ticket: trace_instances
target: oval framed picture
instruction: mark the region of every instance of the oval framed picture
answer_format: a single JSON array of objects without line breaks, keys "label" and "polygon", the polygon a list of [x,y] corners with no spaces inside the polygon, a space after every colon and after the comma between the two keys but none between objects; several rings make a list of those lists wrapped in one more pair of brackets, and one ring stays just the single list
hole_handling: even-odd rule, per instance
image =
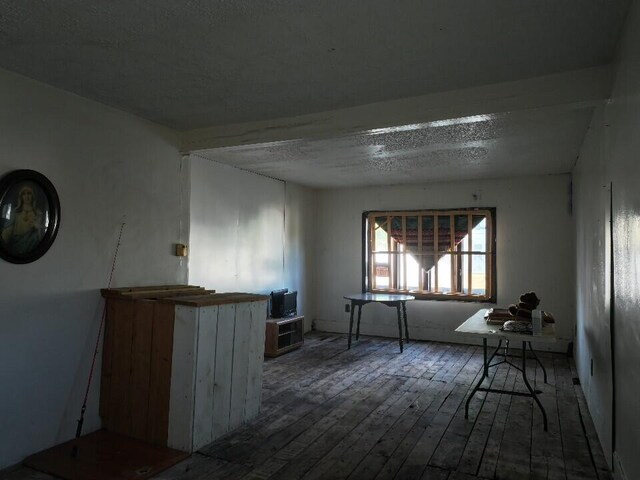
[{"label": "oval framed picture", "polygon": [[57,193],[53,185],[44,175],[32,170],[16,170],[6,175],[0,179],[0,258],[12,263],[21,264],[33,262],[45,254],[51,246],[55,239],[58,231],[60,220],[60,205]]}]

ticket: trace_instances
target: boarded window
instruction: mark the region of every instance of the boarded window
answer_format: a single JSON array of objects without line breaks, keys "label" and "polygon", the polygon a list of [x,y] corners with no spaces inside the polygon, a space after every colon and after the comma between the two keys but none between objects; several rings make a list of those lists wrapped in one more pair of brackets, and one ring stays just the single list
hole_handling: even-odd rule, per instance
[{"label": "boarded window", "polygon": [[366,266],[364,282],[370,292],[393,292],[414,294],[417,298],[452,299],[472,301],[495,301],[495,209],[454,209],[444,210],[369,212],[365,215],[367,235],[365,249]]}]

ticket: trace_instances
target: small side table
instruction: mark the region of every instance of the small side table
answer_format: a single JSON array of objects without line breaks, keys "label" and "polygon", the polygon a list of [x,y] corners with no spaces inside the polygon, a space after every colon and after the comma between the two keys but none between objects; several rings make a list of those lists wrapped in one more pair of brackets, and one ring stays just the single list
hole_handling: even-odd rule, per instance
[{"label": "small side table", "polygon": [[291,316],[293,317],[273,318],[268,318],[266,322],[265,343],[265,350],[264,355],[268,357],[276,357],[297,348],[301,347],[304,342],[304,316]]},{"label": "small side table", "polygon": [[404,318],[404,324],[406,339],[409,343],[409,338],[406,308],[406,302],[415,300],[415,297],[411,295],[397,294],[362,293],[344,296],[344,298],[351,301],[348,347],[350,350],[351,344],[351,339],[353,327],[354,313],[354,307],[358,305],[358,316],[356,332],[356,340],[359,340],[359,334],[362,306],[369,303],[380,303],[390,307],[395,307],[397,311],[400,353],[403,353],[403,340],[402,323]]}]

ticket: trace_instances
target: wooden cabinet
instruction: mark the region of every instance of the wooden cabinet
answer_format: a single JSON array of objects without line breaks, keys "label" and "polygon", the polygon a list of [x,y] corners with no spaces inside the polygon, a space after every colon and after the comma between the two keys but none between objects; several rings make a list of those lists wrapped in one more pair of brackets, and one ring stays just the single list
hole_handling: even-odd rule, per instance
[{"label": "wooden cabinet", "polygon": [[260,408],[267,296],[242,293],[217,294],[180,285],[158,293],[159,287],[128,289],[112,289],[103,291],[107,304],[101,385],[100,410],[104,428],[158,445],[193,452],[257,415]]},{"label": "wooden cabinet", "polygon": [[275,357],[294,349],[298,348],[303,345],[304,339],[304,316],[294,316],[296,317],[280,318],[276,319],[272,318],[267,319],[265,341],[265,348],[264,355],[270,357]]}]

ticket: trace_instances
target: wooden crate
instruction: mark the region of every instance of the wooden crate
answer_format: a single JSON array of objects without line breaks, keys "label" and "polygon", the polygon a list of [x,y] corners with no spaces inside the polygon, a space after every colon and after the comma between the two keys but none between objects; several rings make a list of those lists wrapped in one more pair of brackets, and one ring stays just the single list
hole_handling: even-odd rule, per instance
[{"label": "wooden crate", "polygon": [[175,297],[161,290],[146,297],[138,290],[123,289],[103,291],[107,305],[100,402],[100,413],[105,429],[159,445],[190,452],[198,449],[257,415],[260,408],[264,341],[264,326],[267,297],[253,294],[214,294],[201,290],[185,293],[185,286],[179,286],[180,293]]},{"label": "wooden crate", "polygon": [[296,317],[281,318],[277,319],[271,318],[267,319],[265,338],[265,348],[264,355],[270,357],[275,357],[302,346],[304,342],[304,316],[294,316]]}]

